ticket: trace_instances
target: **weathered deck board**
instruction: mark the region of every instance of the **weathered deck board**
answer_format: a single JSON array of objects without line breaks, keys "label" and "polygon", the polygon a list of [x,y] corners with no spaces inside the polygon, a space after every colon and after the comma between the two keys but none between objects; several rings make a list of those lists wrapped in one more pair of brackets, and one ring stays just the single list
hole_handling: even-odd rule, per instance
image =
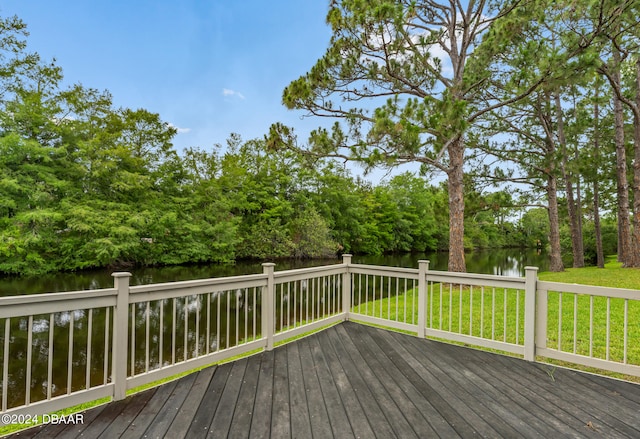
[{"label": "weathered deck board", "polygon": [[302,372],[302,366],[300,360],[299,349],[300,343],[296,343],[286,346],[288,370],[289,390],[290,419],[291,429],[291,436],[295,438],[312,438],[311,425],[305,387]]},{"label": "weathered deck board", "polygon": [[[394,399],[378,376],[375,375],[374,369],[378,371],[382,375],[382,368],[376,367],[375,360],[368,345],[371,341],[366,341],[358,340],[363,332],[356,332],[352,335],[353,339],[344,331],[344,328],[338,328],[341,339],[350,355],[355,367],[359,364],[362,365],[357,369],[363,382],[368,388],[375,401],[377,401],[383,416],[391,427],[393,433],[390,437],[394,436],[404,438],[418,438],[418,437],[405,417],[404,412],[397,406],[396,401],[400,403],[405,399],[404,395],[400,396],[400,399]],[[409,413],[417,411],[414,406],[409,407],[405,407]],[[360,350],[354,343],[360,341]],[[390,383],[391,387],[395,387]]]},{"label": "weathered deck board", "polygon": [[257,384],[259,377],[261,363],[257,357],[248,359],[242,383],[230,426],[228,437],[241,439],[249,437],[257,393]]},{"label": "weathered deck board", "polygon": [[193,405],[194,409],[197,408],[192,419],[188,423],[188,419],[177,420],[186,423],[187,433],[187,437],[195,437],[208,434],[212,421],[221,398],[228,378],[233,367],[232,363],[228,363],[221,366],[217,367],[206,390],[199,400],[194,397]]},{"label": "weathered deck board", "polygon": [[391,425],[380,407],[379,403],[371,392],[366,382],[362,377],[359,370],[368,366],[363,363],[357,364],[352,360],[346,344],[349,340],[343,340],[340,333],[337,331],[328,331],[329,339],[337,355],[351,388],[346,390],[353,392],[357,400],[350,403],[359,405],[369,424],[374,433],[380,437],[394,437],[393,430]]},{"label": "weathered deck board", "polygon": [[307,339],[303,339],[299,344],[299,351],[303,375],[305,391],[307,395],[307,401],[311,427],[313,433],[313,437],[328,437],[332,436],[331,425],[321,387],[312,355],[309,344]]},{"label": "weathered deck board", "polygon": [[149,400],[139,413],[126,431],[120,437],[123,439],[136,439],[144,436],[145,431],[151,426],[160,410],[161,410],[164,404],[171,395],[179,382],[175,381],[158,388],[155,394]]},{"label": "weathered deck board", "polygon": [[[435,409],[456,432],[461,437],[471,437],[481,434],[487,437],[499,437],[498,433],[473,411],[471,405],[475,401],[466,401],[458,396],[457,388],[446,388],[432,373],[429,366],[431,357],[438,355],[434,350],[430,349],[422,355],[417,358],[401,344],[397,343],[395,334],[381,334],[381,342],[385,352],[395,351],[396,357],[394,362],[417,389],[419,393],[433,405]],[[407,347],[411,340],[406,340]]]},{"label": "weathered deck board", "polygon": [[[628,420],[634,425],[629,425],[625,422],[618,419],[616,415],[622,408],[622,400],[618,398],[609,396],[601,398],[599,394],[593,391],[591,386],[580,385],[575,383],[574,376],[581,374],[559,368],[539,364],[524,368],[514,359],[509,365],[518,373],[522,373],[522,384],[535,391],[537,396],[545,401],[552,398],[560,408],[573,414],[579,419],[584,426],[591,426],[599,431],[607,432],[605,437],[639,437],[638,429],[640,428],[637,415],[631,416]],[[504,358],[497,358],[498,361],[503,362]],[[640,387],[635,386],[639,392]]]},{"label": "weathered deck board", "polygon": [[253,416],[251,422],[251,435],[256,438],[269,438],[271,433],[271,417],[273,404],[272,393],[274,382],[274,351],[263,353],[260,357],[260,372],[258,380],[255,399]]},{"label": "weathered deck board", "polygon": [[[585,426],[576,418],[569,415],[559,407],[548,404],[539,404],[537,394],[523,386],[510,374],[501,373],[496,375],[496,368],[490,363],[486,363],[476,355],[476,351],[470,349],[457,353],[457,362],[474,367],[464,370],[465,378],[470,376],[475,384],[490,396],[498,401],[505,407],[518,407],[518,413],[522,413],[522,421],[527,422],[546,437],[562,434],[571,435],[574,430]],[[448,355],[442,355],[444,361],[454,361],[452,357]]]},{"label": "weathered deck board", "polygon": [[[545,421],[537,422],[538,420],[527,411],[513,411],[513,402],[509,398],[506,393],[493,391],[494,380],[488,383],[484,382],[475,372],[477,365],[467,357],[463,361],[459,352],[451,356],[448,350],[443,350],[442,354],[437,356],[428,356],[428,352],[423,352],[422,347],[408,340],[409,351],[421,362],[429,361],[431,365],[430,370],[436,381],[444,384],[444,389],[462,389],[458,394],[470,408],[488,424],[497,431],[500,437],[549,437],[545,432]],[[477,428],[482,428],[479,424]]]},{"label": "weathered deck board", "polygon": [[307,339],[316,370],[316,374],[329,420],[329,426],[334,436],[346,438],[353,437],[346,411],[343,409],[342,402],[338,389],[334,380],[330,373],[329,367],[318,337],[309,337]]},{"label": "weathered deck board", "polygon": [[144,433],[143,437],[152,438],[157,438],[162,437],[172,424],[188,394],[192,391],[193,384],[205,379],[209,380],[215,368],[210,368],[187,376],[181,380],[175,381],[181,385],[176,385],[171,394],[167,399],[162,401],[163,403],[162,408],[158,411],[154,420]]},{"label": "weathered deck board", "polygon": [[22,432],[12,437],[41,438],[105,437],[111,438],[296,437],[446,437],[640,437],[640,386],[633,384],[433,341],[347,322],[274,350],[201,371],[126,399],[85,412],[85,424],[78,426],[46,425]]},{"label": "weathered deck board", "polygon": [[324,331],[316,335],[327,362],[327,374],[332,377],[336,385],[340,401],[338,410],[342,409],[348,418],[353,432],[360,432],[360,437],[375,437],[368,420],[368,418],[359,403],[353,387],[348,380],[346,372],[342,367],[337,352],[333,349],[329,348],[331,345],[329,340],[328,331]]},{"label": "weathered deck board", "polygon": [[271,434],[274,438],[283,437],[283,438],[290,437],[291,431],[289,393],[289,385],[287,359],[287,348],[281,348],[275,350],[274,354],[275,358],[273,385],[271,392],[273,396],[273,406],[271,416]]}]

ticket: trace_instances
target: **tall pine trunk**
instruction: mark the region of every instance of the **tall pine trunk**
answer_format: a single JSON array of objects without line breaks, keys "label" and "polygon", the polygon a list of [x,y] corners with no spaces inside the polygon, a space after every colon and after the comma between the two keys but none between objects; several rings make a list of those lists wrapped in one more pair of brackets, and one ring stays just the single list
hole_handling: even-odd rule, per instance
[{"label": "tall pine trunk", "polygon": [[546,192],[547,190],[548,213],[550,229],[549,237],[550,245],[550,271],[555,272],[559,272],[564,271],[564,265],[561,256],[561,251],[559,227],[559,218],[557,192],[556,146],[553,131],[551,104],[551,100],[549,95],[545,93],[544,97],[539,95],[536,110],[539,121],[545,132],[545,136],[546,150],[544,156],[546,164],[544,172],[547,178]]},{"label": "tall pine trunk", "polygon": [[594,218],[594,222],[596,245],[596,260],[598,268],[604,268],[604,254],[602,238],[602,232],[600,220],[599,209],[599,185],[597,180],[594,180],[593,185],[593,196]]},{"label": "tall pine trunk", "polygon": [[[632,249],[629,206],[629,194],[627,176],[627,165],[624,135],[624,115],[623,104],[615,92],[613,98],[616,156],[617,194],[618,226],[618,261],[622,262],[624,266],[628,266],[631,262],[632,254]],[[620,54],[615,48],[612,52],[615,67],[612,73],[614,84],[619,90],[621,84],[620,65],[621,59]]]},{"label": "tall pine trunk", "polygon": [[448,270],[454,272],[466,272],[466,267],[464,251],[464,186],[463,175],[464,153],[465,147],[463,137],[459,137],[448,146],[449,164],[448,178],[449,212],[449,251]]},{"label": "tall pine trunk", "polygon": [[596,83],[594,105],[594,136],[593,140],[594,150],[594,164],[596,168],[595,178],[593,180],[593,196],[594,222],[596,245],[596,250],[597,268],[604,268],[604,255],[602,239],[602,234],[599,211],[599,173],[597,172],[599,168],[599,114],[599,105],[598,101],[599,95],[599,87]]},{"label": "tall pine trunk", "polygon": [[633,190],[634,199],[633,204],[633,228],[632,251],[628,266],[636,267],[640,267],[640,56],[638,56],[635,63],[636,85],[635,108],[632,108],[634,117],[634,135]]},{"label": "tall pine trunk", "polygon": [[560,272],[564,271],[564,267],[561,255],[560,237],[559,228],[559,219],[557,193],[557,180],[552,170],[548,175],[547,186],[548,210],[550,229],[550,234],[549,238],[550,242],[550,263],[549,270],[553,272]]},{"label": "tall pine trunk", "polygon": [[573,259],[573,268],[584,268],[584,252],[582,236],[581,223],[578,217],[581,213],[577,210],[576,202],[574,198],[573,180],[573,174],[568,168],[568,155],[566,138],[564,130],[564,120],[559,92],[554,92],[554,98],[556,107],[557,133],[562,154],[561,167],[563,177],[565,184],[567,205],[568,211],[571,236]]}]

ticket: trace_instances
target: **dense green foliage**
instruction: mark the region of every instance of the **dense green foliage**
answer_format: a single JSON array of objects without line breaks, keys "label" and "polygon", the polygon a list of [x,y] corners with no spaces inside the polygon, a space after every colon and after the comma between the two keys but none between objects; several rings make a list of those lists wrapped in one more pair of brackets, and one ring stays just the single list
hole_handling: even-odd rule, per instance
[{"label": "dense green foliage", "polygon": [[[0,270],[10,273],[32,273],[113,265],[144,264],[176,264],[190,262],[230,261],[236,258],[313,257],[336,255],[338,251],[373,254],[397,251],[417,251],[445,249],[447,233],[446,190],[408,173],[396,176],[376,186],[350,175],[349,171],[330,161],[307,163],[305,158],[290,151],[268,152],[263,141],[255,140],[244,142],[234,134],[225,146],[210,152],[190,148],[180,156],[166,143],[151,139],[146,147],[148,157],[160,157],[153,161],[138,156],[131,144],[116,139],[113,144],[98,144],[98,139],[89,139],[95,149],[83,149],[69,142],[62,147],[45,146],[22,134],[6,130],[0,138],[2,176],[2,217]],[[469,237],[469,246],[518,245],[524,242],[488,238],[487,233],[497,233],[495,207],[486,208],[496,195],[490,194],[469,219],[474,236]],[[151,115],[160,134],[172,130],[155,115]],[[108,116],[141,113],[115,111]],[[485,198],[479,193],[474,198],[481,201]]]},{"label": "dense green foliage", "polygon": [[[227,145],[212,152],[189,148],[181,157],[169,145],[171,129],[154,115],[140,111],[109,112],[109,118],[139,116],[150,118],[160,135],[147,140],[145,157],[138,154],[141,145],[123,141],[121,131],[112,132],[114,143],[104,143],[95,138],[87,140],[94,147],[86,149],[85,142],[66,142],[61,146],[47,146],[21,133],[5,130],[0,138],[1,196],[3,213],[0,235],[0,270],[10,273],[31,273],[112,265],[143,264],[176,264],[190,262],[228,261],[235,258],[310,257],[335,255],[339,251],[376,254],[392,251],[432,250],[446,248],[446,190],[442,187],[429,185],[425,180],[410,174],[401,174],[377,186],[351,176],[348,171],[331,162],[306,163],[305,158],[288,151],[268,154],[263,141],[242,142],[238,136],[232,136]],[[469,218],[474,234],[469,240],[470,246],[489,246],[493,243],[516,245],[521,243],[489,238],[487,233],[496,233],[496,209],[479,206],[474,218]],[[488,206],[495,194],[491,194],[482,204]]]}]

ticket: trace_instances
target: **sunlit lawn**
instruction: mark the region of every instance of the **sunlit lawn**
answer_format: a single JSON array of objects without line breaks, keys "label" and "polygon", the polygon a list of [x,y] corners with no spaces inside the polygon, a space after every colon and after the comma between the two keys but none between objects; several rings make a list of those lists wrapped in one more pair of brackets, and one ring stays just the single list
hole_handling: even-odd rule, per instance
[{"label": "sunlit lawn", "polygon": [[[559,293],[549,293],[548,346],[557,349],[559,338],[562,350],[604,359],[608,358],[614,361],[624,362],[625,328],[625,299],[608,299],[594,296],[592,304],[589,296],[568,294],[562,294],[562,300]],[[615,256],[609,256],[603,269],[589,267],[577,269],[570,268],[560,273],[542,272],[539,276],[541,280],[567,283],[571,283],[640,290],[640,269],[623,268],[616,260]],[[640,293],[637,300],[630,300],[626,302],[627,312],[626,325],[627,363],[640,365]],[[558,331],[560,310],[562,308],[562,330]],[[610,310],[610,318],[607,325],[607,306]],[[608,328],[609,351],[607,354],[607,326]],[[590,334],[590,321],[592,321],[593,333]],[[577,323],[574,327],[574,315],[577,315]]]},{"label": "sunlit lawn", "polygon": [[[427,297],[427,311],[426,322],[428,328],[441,330],[514,343],[522,344],[524,331],[524,292],[511,289],[474,287],[436,283],[430,284]],[[418,288],[410,288],[406,293],[362,303],[352,308],[352,312],[410,324],[418,324]]]},{"label": "sunlit lawn", "polygon": [[594,267],[588,267],[576,269],[572,268],[568,268],[563,272],[558,273],[546,272],[539,273],[540,280],[568,283],[573,283],[631,289],[640,289],[640,269],[622,268],[621,264],[616,261],[616,255],[606,257],[605,269],[601,269]]}]

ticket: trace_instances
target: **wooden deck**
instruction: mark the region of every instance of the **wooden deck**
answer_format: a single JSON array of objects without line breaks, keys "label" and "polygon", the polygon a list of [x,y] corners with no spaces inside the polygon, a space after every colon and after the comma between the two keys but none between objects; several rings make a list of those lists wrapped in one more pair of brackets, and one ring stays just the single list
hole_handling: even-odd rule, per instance
[{"label": "wooden deck", "polygon": [[158,438],[245,437],[300,438],[358,437],[362,438],[501,437],[554,437],[640,437],[640,386],[633,384],[451,345],[346,322],[268,352],[216,367],[212,367],[126,399],[87,411],[82,426],[50,425],[31,429],[12,436],[23,438]]}]

